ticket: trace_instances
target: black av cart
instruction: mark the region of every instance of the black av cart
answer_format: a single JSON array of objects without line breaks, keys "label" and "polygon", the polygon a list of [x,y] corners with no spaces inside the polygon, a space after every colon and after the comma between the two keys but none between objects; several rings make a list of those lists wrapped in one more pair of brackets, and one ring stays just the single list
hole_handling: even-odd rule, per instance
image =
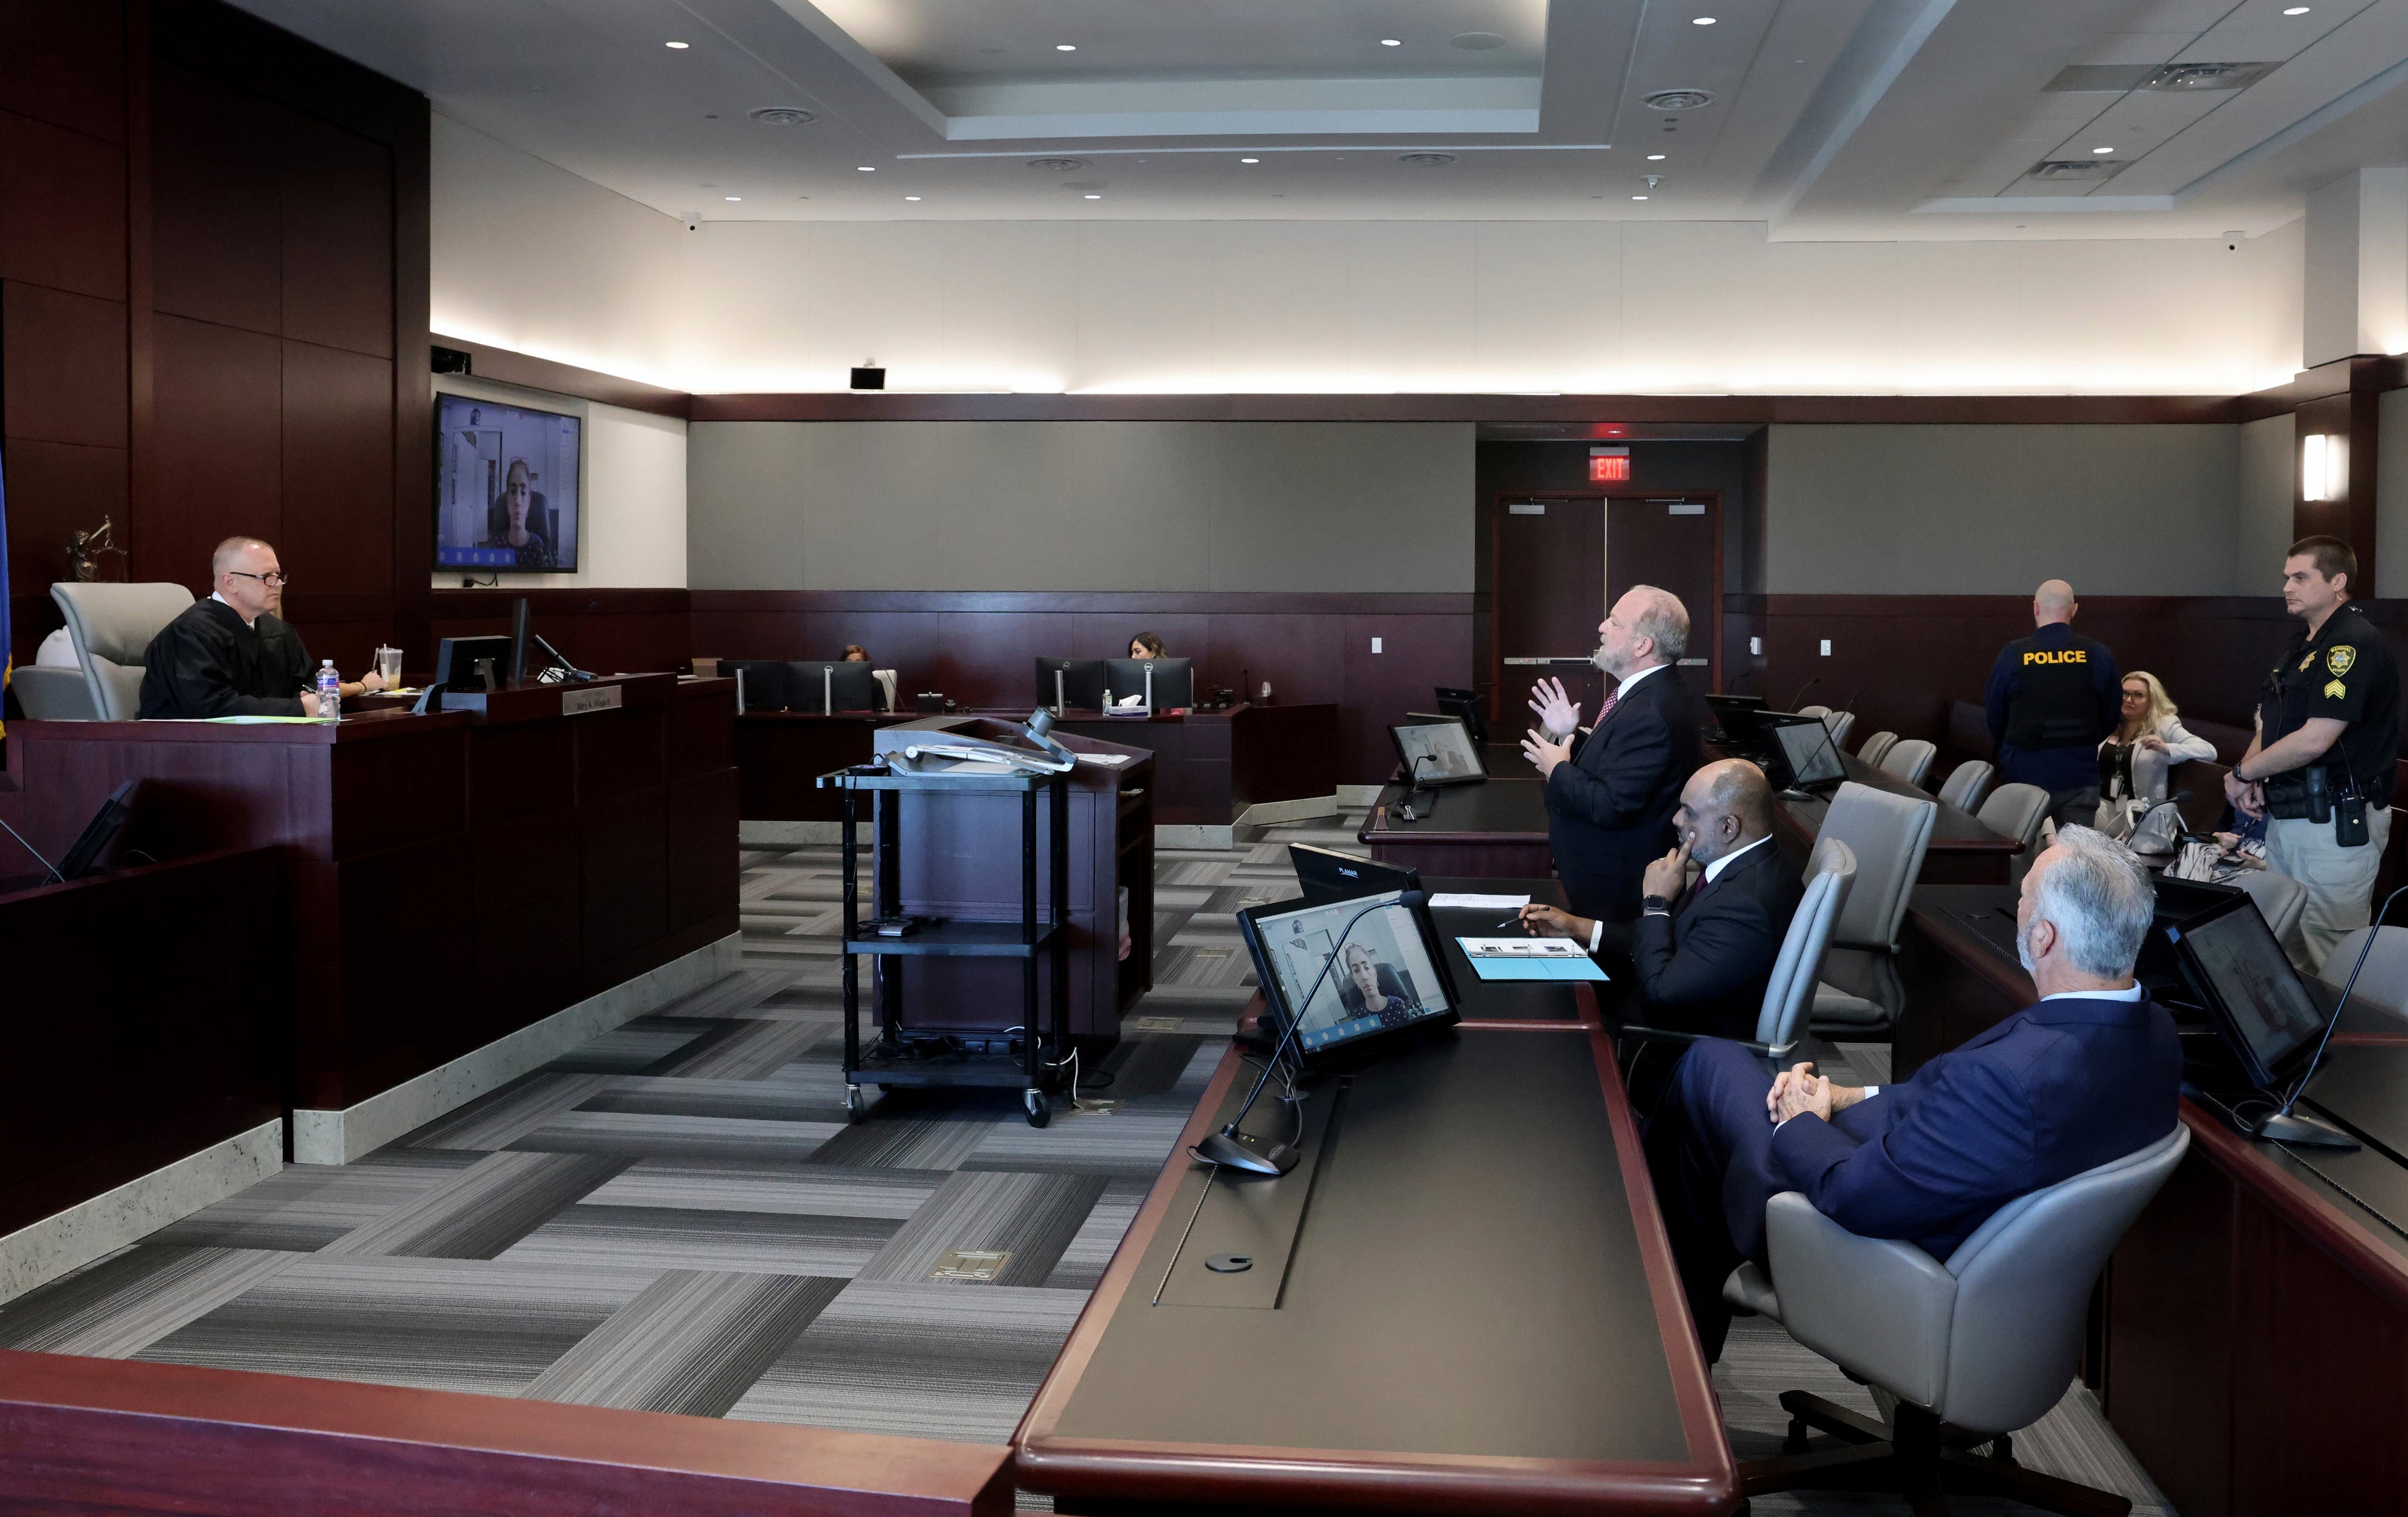
[{"label": "black av cart", "polygon": [[[817,782],[842,793],[844,1073],[849,1118],[861,1115],[865,1083],[886,1088],[939,1086],[1020,1087],[1029,1123],[1042,1128],[1050,1120],[1057,1066],[1069,1058],[1069,776],[1058,773],[995,772],[988,766],[915,771],[886,757],[824,776]],[[933,837],[959,837],[958,811],[1000,823],[1018,800],[1019,912],[1001,919],[983,907],[905,893],[906,852],[923,828]],[[943,969],[935,960],[1018,959],[1022,992],[1017,1023],[913,1025],[907,1008],[910,975]],[[878,957],[876,1036],[865,1041],[861,1021],[861,955]],[[1009,846],[1010,832],[1001,824],[969,829],[989,845],[987,865]],[[863,852],[870,859],[871,914],[861,913]],[[871,837],[866,851],[860,840],[861,797],[870,797]]]}]

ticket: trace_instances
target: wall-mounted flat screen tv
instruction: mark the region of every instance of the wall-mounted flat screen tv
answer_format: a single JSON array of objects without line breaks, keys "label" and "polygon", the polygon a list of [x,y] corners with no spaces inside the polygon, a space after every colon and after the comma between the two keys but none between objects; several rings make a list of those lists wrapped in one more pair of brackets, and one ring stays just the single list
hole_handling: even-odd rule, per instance
[{"label": "wall-mounted flat screen tv", "polygon": [[580,532],[581,418],[452,394],[437,394],[436,445],[436,565],[440,569],[502,573],[571,572],[577,569]]}]

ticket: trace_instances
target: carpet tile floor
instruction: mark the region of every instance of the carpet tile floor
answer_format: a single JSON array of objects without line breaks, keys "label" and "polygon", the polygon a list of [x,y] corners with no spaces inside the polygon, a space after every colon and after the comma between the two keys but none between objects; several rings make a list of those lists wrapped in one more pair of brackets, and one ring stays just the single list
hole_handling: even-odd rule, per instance
[{"label": "carpet tile floor", "polygon": [[[848,1126],[840,1080],[839,861],[835,848],[745,852],[741,889],[743,968],[345,1166],[294,1166],[0,1309],[0,1346],[991,1443],[1009,1438],[1194,1108],[1254,982],[1232,913],[1295,893],[1286,842],[1353,850],[1358,814],[1241,832],[1235,849],[1156,851],[1155,986],[1125,1020],[1123,1042],[1080,1080],[1099,1111],[1061,1110],[1047,1129],[1027,1127],[1013,1092],[894,1092]],[[1870,1410],[1863,1391],[1770,1326],[1742,1319],[1714,1381],[1740,1456],[1770,1453],[1784,1427],[1777,1392],[1799,1385]],[[2080,1387],[2017,1444],[2028,1462],[2130,1495],[2145,1517],[2168,1510]],[[1903,1504],[1820,1494],[1758,1500],[1758,1513],[1903,1511]],[[1886,1075],[1886,1047],[1844,1048],[1858,1079]]]}]

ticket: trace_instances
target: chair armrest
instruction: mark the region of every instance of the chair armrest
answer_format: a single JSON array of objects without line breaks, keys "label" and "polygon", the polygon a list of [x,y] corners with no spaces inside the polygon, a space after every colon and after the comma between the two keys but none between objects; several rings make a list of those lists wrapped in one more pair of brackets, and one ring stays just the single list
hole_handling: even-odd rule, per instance
[{"label": "chair armrest", "polygon": [[1956,1282],[1938,1260],[1910,1243],[1856,1237],[1820,1214],[1801,1193],[1784,1192],[1771,1198],[1766,1214],[1770,1258],[1784,1326],[1793,1338],[1854,1374],[1922,1407],[1933,1406],[1944,1384]]}]

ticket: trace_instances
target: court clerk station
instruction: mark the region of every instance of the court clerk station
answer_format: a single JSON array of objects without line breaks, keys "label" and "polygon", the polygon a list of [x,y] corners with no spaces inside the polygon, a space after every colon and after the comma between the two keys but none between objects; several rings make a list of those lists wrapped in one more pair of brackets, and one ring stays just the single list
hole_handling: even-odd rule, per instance
[{"label": "court clerk station", "polygon": [[1233,0],[1209,7],[854,0],[0,2],[0,1506],[31,1511],[494,1513],[2047,1511],[2188,1516],[2408,1511],[2408,828],[2397,827],[2408,515],[2408,0],[1828,1]]}]

